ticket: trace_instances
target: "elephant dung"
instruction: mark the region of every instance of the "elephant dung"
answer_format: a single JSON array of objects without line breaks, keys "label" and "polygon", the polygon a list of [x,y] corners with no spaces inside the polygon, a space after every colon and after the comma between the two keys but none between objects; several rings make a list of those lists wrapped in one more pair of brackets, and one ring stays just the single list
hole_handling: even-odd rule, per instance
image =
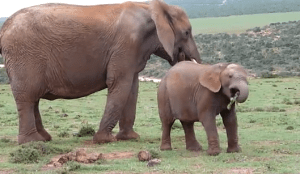
[{"label": "elephant dung", "polygon": [[149,161],[151,159],[151,155],[150,152],[146,151],[141,151],[138,153],[138,157],[139,161]]}]

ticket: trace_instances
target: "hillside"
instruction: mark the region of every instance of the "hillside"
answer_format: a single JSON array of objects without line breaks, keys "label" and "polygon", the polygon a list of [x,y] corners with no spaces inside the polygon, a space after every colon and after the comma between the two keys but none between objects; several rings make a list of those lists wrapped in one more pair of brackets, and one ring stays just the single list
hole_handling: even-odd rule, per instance
[{"label": "hillside", "polygon": [[[292,22],[276,23],[272,23],[262,28],[258,27],[249,30],[245,33],[239,35],[222,33],[216,34],[201,34],[195,35],[195,40],[199,49],[203,63],[209,63],[211,64],[221,62],[229,62],[238,63],[250,70],[250,74],[257,76],[268,77],[275,76],[271,74],[276,74],[280,76],[300,76],[300,21],[290,21]],[[165,73],[170,67],[167,62],[155,56],[153,56],[149,61],[144,71],[141,72],[142,75],[157,77],[163,77]]]},{"label": "hillside", "polygon": [[177,5],[184,8],[188,14],[190,18],[216,17],[236,15],[254,14],[267,13],[290,12],[295,11],[300,11],[300,0],[250,0],[252,1],[246,0],[164,0],[169,4]]}]

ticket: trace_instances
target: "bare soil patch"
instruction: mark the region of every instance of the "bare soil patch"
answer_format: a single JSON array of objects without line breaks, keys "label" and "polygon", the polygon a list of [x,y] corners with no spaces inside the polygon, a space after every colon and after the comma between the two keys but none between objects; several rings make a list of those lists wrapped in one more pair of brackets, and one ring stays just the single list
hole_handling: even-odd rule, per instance
[{"label": "bare soil patch", "polygon": [[256,169],[248,168],[232,168],[234,169],[230,169],[230,170],[225,173],[227,174],[253,174],[253,171]]},{"label": "bare soil patch", "polygon": [[14,173],[14,170],[0,170],[0,174],[9,174]]}]

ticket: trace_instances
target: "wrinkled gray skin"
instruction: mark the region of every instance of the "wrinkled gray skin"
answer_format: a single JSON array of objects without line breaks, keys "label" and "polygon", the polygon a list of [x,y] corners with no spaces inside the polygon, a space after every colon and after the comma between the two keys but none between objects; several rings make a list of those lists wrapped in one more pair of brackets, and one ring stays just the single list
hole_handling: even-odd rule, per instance
[{"label": "wrinkled gray skin", "polygon": [[171,146],[170,131],[175,119],[179,119],[184,129],[186,142],[186,149],[196,151],[203,149],[196,139],[193,126],[195,121],[196,122],[200,121],[204,127],[207,135],[208,143],[208,148],[207,153],[210,155],[216,155],[221,152],[219,144],[219,141],[216,124],[216,117],[219,113],[223,120],[224,125],[226,129],[228,140],[228,147],[227,152],[239,152],[240,148],[238,144],[237,123],[235,108],[235,104],[234,102],[229,110],[227,107],[231,98],[238,94],[236,101],[240,103],[246,101],[249,92],[246,72],[241,66],[234,64],[227,64],[221,63],[213,65],[203,65],[191,62],[184,61],[173,66],[162,80],[159,86],[158,93],[158,101],[159,113],[163,128],[161,150],[168,150],[172,149]]},{"label": "wrinkled gray skin", "polygon": [[[170,6],[160,1],[155,0],[148,3],[140,3],[128,2],[121,4],[89,6],[82,6],[62,4],[47,4],[26,8],[19,11],[6,20],[0,32],[0,52],[5,59],[5,64],[12,90],[17,106],[19,117],[19,133],[18,140],[19,144],[31,141],[50,141],[51,137],[43,126],[38,106],[41,98],[52,100],[60,98],[67,99],[73,99],[86,96],[100,90],[108,88],[108,93],[105,111],[98,130],[93,139],[97,143],[110,142],[119,139],[126,140],[140,137],[137,133],[133,131],[135,117],[138,88],[138,73],[143,70],[151,54],[155,54],[167,60],[172,65],[182,60],[189,60],[194,59],[200,63],[200,56],[195,43],[191,34],[191,26],[187,16],[183,10],[175,6]],[[120,131],[115,138],[111,132],[119,120]]]}]

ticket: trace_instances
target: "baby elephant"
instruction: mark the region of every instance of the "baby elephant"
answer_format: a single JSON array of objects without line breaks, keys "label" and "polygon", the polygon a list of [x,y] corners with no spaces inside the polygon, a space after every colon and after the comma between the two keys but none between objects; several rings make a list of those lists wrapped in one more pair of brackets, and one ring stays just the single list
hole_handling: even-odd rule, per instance
[{"label": "baby elephant", "polygon": [[194,130],[194,122],[200,121],[204,127],[206,132],[209,146],[207,152],[210,155],[217,155],[221,152],[219,144],[219,141],[216,124],[216,115],[220,114],[227,132],[228,144],[227,152],[238,152],[241,150],[238,144],[237,125],[237,121],[235,109],[235,101],[241,103],[247,100],[249,90],[248,89],[247,74],[243,67],[236,64],[221,63],[213,65],[203,65],[187,61],[183,61],[172,67],[160,83],[158,91],[158,101],[159,113],[163,128],[161,150],[168,150],[172,149],[171,146],[170,131],[175,119],[179,119],[183,127],[185,133],[186,149],[194,151],[198,151],[202,149],[201,145],[196,141]]}]

